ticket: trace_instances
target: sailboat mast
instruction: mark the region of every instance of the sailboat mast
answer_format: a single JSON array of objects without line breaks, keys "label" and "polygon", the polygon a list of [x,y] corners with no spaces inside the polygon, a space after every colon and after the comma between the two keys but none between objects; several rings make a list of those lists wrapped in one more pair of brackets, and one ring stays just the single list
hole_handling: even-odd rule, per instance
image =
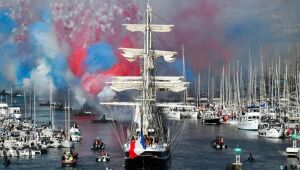
[{"label": "sailboat mast", "polygon": [[24,108],[25,116],[25,120],[27,117],[27,107],[26,98],[26,94],[25,90],[23,94],[24,96],[23,95],[24,101]]},{"label": "sailboat mast", "polygon": [[68,121],[67,126],[68,126],[67,131],[67,137],[69,141],[70,139],[69,129],[70,127],[70,100],[69,93],[70,93],[68,88],[68,111],[67,116],[68,120],[67,123]]},{"label": "sailboat mast", "polygon": [[51,126],[52,128],[52,103],[53,105],[52,98],[52,86],[50,81],[49,94],[49,115],[50,113],[49,117],[50,115],[50,120]]},{"label": "sailboat mast", "polygon": [[34,108],[33,113],[33,119],[34,123],[33,121],[34,131],[36,130],[36,99],[35,86],[33,88],[33,103],[34,101],[33,106],[33,110]]},{"label": "sailboat mast", "polygon": [[[182,43],[182,51],[183,61],[182,65],[183,63],[182,68],[183,73],[184,81],[186,81],[186,76],[185,61],[185,55],[184,46]],[[187,89],[185,89],[184,91],[184,95],[183,98],[184,96],[183,100],[184,104],[186,103],[187,95]]]}]

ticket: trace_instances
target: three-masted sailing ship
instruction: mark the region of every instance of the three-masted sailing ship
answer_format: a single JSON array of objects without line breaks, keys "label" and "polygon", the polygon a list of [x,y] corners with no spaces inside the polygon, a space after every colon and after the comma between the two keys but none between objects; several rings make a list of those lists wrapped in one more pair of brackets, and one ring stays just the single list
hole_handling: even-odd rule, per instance
[{"label": "three-masted sailing ship", "polygon": [[125,154],[125,167],[137,167],[158,166],[160,167],[167,166],[171,157],[171,143],[168,130],[164,125],[163,117],[158,111],[157,107],[161,106],[165,107],[168,106],[157,102],[156,97],[157,92],[164,90],[175,92],[181,92],[185,90],[189,83],[185,81],[184,76],[155,76],[156,68],[155,60],[161,57],[163,57],[166,62],[174,62],[177,52],[170,51],[154,50],[152,41],[154,32],[161,33],[171,32],[174,25],[162,25],[152,24],[152,10],[148,0],[145,16],[145,24],[124,24],[124,27],[131,32],[140,32],[144,34],[143,41],[143,49],[125,48],[120,48],[124,57],[130,61],[134,61],[137,57],[141,59],[141,76],[118,76],[112,77],[111,81],[107,83],[113,91],[120,92],[126,90],[138,90],[140,94],[138,102],[134,103],[124,102],[106,102],[101,104],[114,105],[127,105],[136,106],[136,110],[131,130],[126,142],[123,144],[122,148]]}]

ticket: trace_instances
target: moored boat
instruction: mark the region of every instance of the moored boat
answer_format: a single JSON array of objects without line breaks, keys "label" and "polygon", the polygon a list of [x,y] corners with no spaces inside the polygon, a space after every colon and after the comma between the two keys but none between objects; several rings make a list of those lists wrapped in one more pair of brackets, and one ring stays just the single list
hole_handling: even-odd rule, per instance
[{"label": "moored boat", "polygon": [[256,131],[258,130],[258,126],[261,121],[261,118],[262,114],[260,113],[258,108],[248,107],[249,110],[247,112],[243,112],[239,113],[238,118],[238,123],[237,125],[238,129],[247,130],[251,130]]},{"label": "moored boat", "polygon": [[203,115],[202,120],[203,118],[203,123],[206,124],[213,124],[217,125],[221,123],[220,119],[221,119],[217,114],[212,111],[206,111]]},{"label": "moored boat", "polygon": [[76,153],[72,153],[72,150],[66,150],[64,153],[63,157],[62,155],[62,167],[76,167],[77,165],[78,154]]}]

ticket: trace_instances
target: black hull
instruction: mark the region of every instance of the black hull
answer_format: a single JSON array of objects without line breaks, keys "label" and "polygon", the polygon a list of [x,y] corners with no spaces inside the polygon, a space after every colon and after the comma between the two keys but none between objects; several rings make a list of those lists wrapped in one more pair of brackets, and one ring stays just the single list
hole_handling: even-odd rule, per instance
[{"label": "black hull", "polygon": [[94,123],[105,123],[116,122],[114,120],[110,120],[96,119],[92,119],[91,122]]},{"label": "black hull", "polygon": [[128,152],[127,152],[124,154],[126,155],[124,164],[126,170],[141,169],[146,169],[157,170],[166,169],[170,166],[171,160],[171,153],[168,149],[168,151],[162,152],[145,152],[141,155],[133,159],[129,157],[128,156]]},{"label": "black hull", "polygon": [[212,124],[219,125],[221,123],[219,118],[215,118],[211,119],[204,119],[204,123],[207,124]]},{"label": "black hull", "polygon": [[70,162],[62,161],[62,167],[76,167],[77,165],[77,160],[74,159],[74,160]]}]

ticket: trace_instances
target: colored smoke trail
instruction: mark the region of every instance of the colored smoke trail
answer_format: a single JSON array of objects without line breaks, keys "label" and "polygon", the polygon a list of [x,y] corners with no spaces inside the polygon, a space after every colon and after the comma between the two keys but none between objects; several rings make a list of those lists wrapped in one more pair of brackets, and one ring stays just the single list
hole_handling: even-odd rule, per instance
[{"label": "colored smoke trail", "polygon": [[[81,104],[87,100],[81,99],[91,96],[98,96],[105,87],[105,82],[109,80],[110,76],[135,75],[140,74],[139,61],[129,62],[121,56],[118,47],[140,47],[141,34],[127,33],[122,29],[121,24],[126,23],[141,23],[145,6],[145,2],[134,0],[120,0],[116,1],[104,0],[91,0],[87,1],[77,0],[47,0],[38,2],[33,0],[0,1],[0,50],[1,54],[0,73],[1,87],[15,86],[19,87],[28,86],[35,82],[38,87],[47,91],[51,82],[57,91],[70,87],[74,91],[77,101]],[[178,44],[184,43],[186,55],[187,70],[191,70],[188,74],[188,80],[192,80],[196,74],[192,72],[207,70],[209,64],[214,72],[220,72],[222,66],[228,64],[233,57],[245,55],[245,51],[248,47],[249,40],[257,47],[266,46],[276,38],[272,25],[268,17],[273,15],[273,9],[280,12],[282,19],[278,21],[284,23],[293,23],[299,20],[299,10],[290,10],[290,6],[282,2],[273,3],[265,1],[255,0],[251,1],[245,0],[188,0],[184,1],[175,0],[153,1],[153,10],[172,24],[176,24],[174,38]],[[172,64],[177,74],[181,75],[181,64],[180,59]],[[299,40],[299,36],[292,37]],[[297,1],[292,0],[294,5]]]},{"label": "colored smoke trail", "polygon": [[79,101],[80,97],[86,97],[81,88],[89,95],[96,95],[102,90],[110,76],[119,75],[137,75],[139,72],[139,66],[138,62],[130,63],[122,58],[117,48],[119,46],[133,47],[134,43],[127,36],[122,33],[121,23],[135,22],[139,22],[138,5],[134,0],[126,1],[124,0],[116,2],[102,0],[80,1],[82,0],[67,1],[63,2],[59,0],[38,2],[18,0],[0,3],[0,50],[2,54],[1,72],[0,79],[7,83],[2,83],[1,86],[29,87],[33,84],[39,89],[47,92],[39,94],[44,95],[48,93],[49,83],[53,84],[56,90],[64,90],[68,87],[74,90],[75,95],[81,105],[83,100]]}]

